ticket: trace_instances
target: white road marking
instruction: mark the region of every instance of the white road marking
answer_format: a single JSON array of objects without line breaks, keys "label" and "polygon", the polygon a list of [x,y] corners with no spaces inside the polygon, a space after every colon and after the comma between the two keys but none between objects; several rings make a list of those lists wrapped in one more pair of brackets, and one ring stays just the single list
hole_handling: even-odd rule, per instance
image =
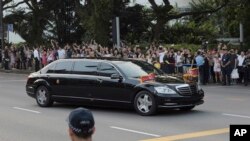
[{"label": "white road marking", "polygon": [[246,118],[250,119],[250,116],[241,115],[231,114],[223,113],[222,115],[226,116],[237,117],[242,118]]},{"label": "white road marking", "polygon": [[41,112],[28,109],[17,107],[12,107],[15,109],[25,111],[34,113],[38,114],[42,113]]},{"label": "white road marking", "polygon": [[26,80],[0,80],[0,82],[24,82],[28,80]]},{"label": "white road marking", "polygon": [[160,135],[148,133],[134,130],[128,129],[123,128],[114,126],[110,126],[110,128],[121,130],[125,131],[130,132],[141,134],[155,137],[160,137]]}]

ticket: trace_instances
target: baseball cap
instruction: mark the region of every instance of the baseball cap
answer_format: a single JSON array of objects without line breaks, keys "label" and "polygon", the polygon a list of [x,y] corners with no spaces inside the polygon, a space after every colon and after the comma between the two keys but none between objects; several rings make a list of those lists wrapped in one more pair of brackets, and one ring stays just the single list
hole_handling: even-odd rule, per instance
[{"label": "baseball cap", "polygon": [[69,115],[67,120],[68,122],[69,128],[71,128],[76,135],[79,136],[84,136],[90,134],[92,134],[94,129],[94,124],[95,124],[93,116],[90,110],[81,107],[72,111]]}]

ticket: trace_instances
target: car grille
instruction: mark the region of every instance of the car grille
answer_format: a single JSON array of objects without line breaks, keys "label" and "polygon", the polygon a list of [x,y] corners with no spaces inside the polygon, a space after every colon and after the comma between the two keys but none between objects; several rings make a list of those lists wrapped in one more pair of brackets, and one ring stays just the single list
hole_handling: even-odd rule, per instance
[{"label": "car grille", "polygon": [[193,95],[193,94],[197,93],[197,89],[196,85],[191,85],[191,86],[187,84],[183,84],[185,85],[176,86],[177,91],[181,94],[179,95],[188,96]]},{"label": "car grille", "polygon": [[191,85],[190,87],[192,94],[196,94],[198,90],[196,85]]}]

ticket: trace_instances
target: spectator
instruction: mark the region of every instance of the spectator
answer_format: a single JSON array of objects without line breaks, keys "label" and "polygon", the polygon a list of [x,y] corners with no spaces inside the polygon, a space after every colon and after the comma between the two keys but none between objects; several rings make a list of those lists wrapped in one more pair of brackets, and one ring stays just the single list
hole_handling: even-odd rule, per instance
[{"label": "spectator", "polygon": [[199,51],[198,50],[197,55],[195,59],[197,63],[197,67],[199,68],[199,72],[200,84],[201,82],[204,86],[205,85],[205,81],[204,70],[205,67],[204,66],[205,61],[203,55],[202,57],[202,53]]},{"label": "spectator", "polygon": [[55,59],[54,54],[52,49],[49,49],[48,51],[48,55],[47,60],[48,64],[54,61]]},{"label": "spectator", "polygon": [[61,47],[60,46],[58,52],[57,50],[58,55],[58,59],[65,59],[66,55],[65,49],[64,49]]},{"label": "spectator", "polygon": [[[231,49],[230,52],[230,56],[231,64],[230,62],[231,70],[231,74],[234,68],[235,69],[236,69],[238,64],[237,56],[234,49]],[[230,78],[234,81],[233,82],[237,83],[235,82],[238,80]]]},{"label": "spectator", "polygon": [[214,64],[213,68],[215,75],[215,79],[216,83],[220,83],[221,81],[221,62],[220,58],[218,54],[217,54],[215,55],[214,56],[213,60]]},{"label": "spectator", "polygon": [[189,67],[193,65],[194,63],[195,65],[194,60],[195,60],[193,55],[192,55],[190,50],[189,49],[184,51],[183,50],[184,58],[183,64],[184,62],[183,68],[183,72],[186,73]]},{"label": "spectator", "polygon": [[38,71],[40,68],[40,57],[38,49],[38,46],[36,46],[36,48],[34,50],[33,55],[34,53],[35,65],[35,71]]},{"label": "spectator", "polygon": [[167,74],[171,74],[175,73],[175,59],[174,54],[171,50],[170,52],[166,53],[163,59],[163,60],[165,63],[165,71]]},{"label": "spectator", "polygon": [[9,70],[9,63],[10,61],[9,50],[6,46],[4,50],[4,56],[3,54],[4,58],[4,66],[5,70]]},{"label": "spectator", "polygon": [[237,65],[239,76],[238,83],[241,84],[243,79],[244,74],[243,63],[244,59],[245,61],[245,55],[244,51],[241,51],[241,53],[242,54],[238,55],[237,59],[238,63],[238,67]]},{"label": "spectator", "polygon": [[180,52],[182,51],[177,51],[177,54],[175,58],[176,66],[177,73],[183,73],[183,65],[184,57],[182,53]]},{"label": "spectator", "polygon": [[95,131],[95,123],[94,118],[91,112],[88,110],[84,108],[77,108],[70,113],[68,117],[68,124],[69,130],[68,128],[69,135],[72,141],[92,141],[92,136]]},{"label": "spectator", "polygon": [[27,60],[25,52],[26,52],[25,48],[23,46],[20,50],[20,56],[21,66],[20,64],[21,68],[21,69],[25,69],[26,71],[26,62]]},{"label": "spectator", "polygon": [[231,74],[232,70],[231,63],[232,58],[231,57],[229,53],[228,55],[227,47],[225,46],[221,49],[223,50],[222,63],[221,62],[222,70],[222,82],[223,80],[222,84],[223,83],[222,85],[231,85]]},{"label": "spectator", "polygon": [[243,64],[244,70],[244,82],[245,86],[247,86],[250,79],[250,51],[248,51],[248,53],[244,60]]},{"label": "spectator", "polygon": [[42,53],[42,67],[45,67],[47,64],[47,52],[45,48]]},{"label": "spectator", "polygon": [[165,52],[162,46],[160,46],[158,53],[159,58],[159,62],[160,62],[162,66],[164,62],[163,59],[165,55]]},{"label": "spectator", "polygon": [[29,47],[26,47],[26,53],[28,64],[27,65],[29,66],[27,66],[30,71],[32,67],[32,61],[33,55],[32,50],[29,49]]},{"label": "spectator", "polygon": [[[15,50],[13,46],[12,45],[9,52],[10,60],[10,68],[12,69],[16,67],[16,54]],[[6,48],[7,48],[7,47],[6,46]]]}]

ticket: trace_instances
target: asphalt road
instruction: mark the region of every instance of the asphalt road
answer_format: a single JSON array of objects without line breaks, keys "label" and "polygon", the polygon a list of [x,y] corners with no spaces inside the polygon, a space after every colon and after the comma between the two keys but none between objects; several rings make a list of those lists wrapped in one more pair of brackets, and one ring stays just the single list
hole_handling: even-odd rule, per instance
[{"label": "asphalt road", "polygon": [[[206,91],[204,104],[197,107],[192,112],[182,112],[174,110],[168,111],[160,111],[156,116],[145,117],[137,115],[135,111],[131,110],[116,109],[112,108],[90,107],[86,107],[92,110],[96,121],[96,132],[94,135],[94,141],[135,141],[139,140],[158,141],[178,140],[189,141],[229,141],[229,124],[250,124],[250,87],[238,86],[207,86],[202,88]],[[0,73],[0,141],[69,141],[67,130],[67,126],[66,119],[70,111],[77,107],[63,104],[56,104],[50,108],[41,108],[36,104],[35,99],[28,97],[25,92],[25,86],[27,75],[16,74]]]}]

